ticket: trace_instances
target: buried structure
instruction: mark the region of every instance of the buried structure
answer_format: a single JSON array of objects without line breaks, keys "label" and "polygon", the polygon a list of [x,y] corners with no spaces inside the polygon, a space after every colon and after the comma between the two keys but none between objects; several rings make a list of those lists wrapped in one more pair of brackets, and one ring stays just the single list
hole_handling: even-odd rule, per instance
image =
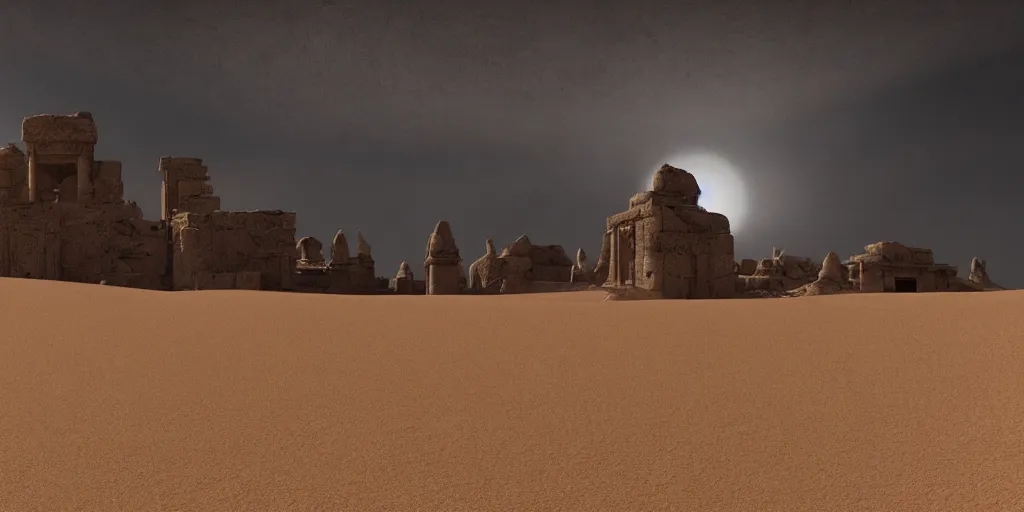
[{"label": "buried structure", "polygon": [[866,246],[863,254],[852,256],[846,264],[849,271],[849,278],[854,289],[863,292],[900,292],[905,293],[947,291],[960,289],[956,266],[935,263],[933,253],[930,249],[909,247],[897,242],[887,241]]}]

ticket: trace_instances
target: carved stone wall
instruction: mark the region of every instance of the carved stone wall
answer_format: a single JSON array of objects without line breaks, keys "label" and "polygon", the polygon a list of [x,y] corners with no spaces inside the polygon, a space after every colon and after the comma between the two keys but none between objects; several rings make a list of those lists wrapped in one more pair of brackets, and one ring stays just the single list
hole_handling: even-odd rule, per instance
[{"label": "carved stone wall", "polygon": [[144,220],[137,206],[132,203],[112,205],[90,205],[51,203],[37,203],[0,208],[0,276],[59,280],[92,283],[103,281],[115,285],[154,289],[164,289],[167,264],[167,233],[163,223]]},{"label": "carved stone wall", "polygon": [[[858,290],[864,292],[883,292],[906,291],[926,292],[945,291],[953,289],[957,286],[957,267],[935,263],[933,253],[930,249],[909,247],[897,242],[886,241],[865,246],[865,253],[853,256],[846,264],[850,276]],[[911,286],[914,288],[903,290],[902,286]]]},{"label": "carved stone wall", "polygon": [[214,195],[207,168],[199,158],[163,157],[160,159],[159,170],[163,176],[163,184],[161,194],[162,219],[168,220],[176,213],[191,212],[203,214],[209,213],[221,209],[220,197]]},{"label": "carved stone wall", "polygon": [[637,288],[665,298],[712,298],[733,296],[736,288],[734,246],[728,219],[723,215],[706,211],[696,204],[701,191],[690,173],[665,165],[655,173],[652,190],[631,197],[629,210],[608,218],[602,252],[608,251],[606,286],[617,288]]},{"label": "carved stone wall", "polygon": [[235,212],[216,211],[204,214],[188,212],[175,215],[172,221],[173,288],[178,290],[193,289],[244,289],[287,290],[292,288],[292,276],[296,268],[295,213],[279,211],[263,211]]}]

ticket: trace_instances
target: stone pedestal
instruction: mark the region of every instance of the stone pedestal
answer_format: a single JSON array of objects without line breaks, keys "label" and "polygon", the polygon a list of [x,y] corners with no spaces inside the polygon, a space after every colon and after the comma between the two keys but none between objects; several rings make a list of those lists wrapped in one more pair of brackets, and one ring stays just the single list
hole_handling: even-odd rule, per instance
[{"label": "stone pedestal", "polygon": [[457,261],[453,263],[445,262],[433,262],[427,264],[427,270],[426,291],[428,295],[437,295],[458,294],[461,292],[459,284],[460,275]]}]

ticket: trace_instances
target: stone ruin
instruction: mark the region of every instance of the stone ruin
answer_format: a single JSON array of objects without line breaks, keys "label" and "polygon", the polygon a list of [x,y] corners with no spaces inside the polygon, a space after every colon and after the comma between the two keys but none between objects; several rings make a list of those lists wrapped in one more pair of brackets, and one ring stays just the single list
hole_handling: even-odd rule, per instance
[{"label": "stone ruin", "polygon": [[407,261],[402,261],[398,271],[394,277],[389,282],[389,290],[394,293],[399,294],[412,294],[416,292],[416,281],[409,265]]},{"label": "stone ruin", "polygon": [[991,291],[1004,290],[1007,289],[993,282],[989,276],[987,268],[987,262],[976,257],[971,260],[969,276],[964,285],[970,288],[981,291]]},{"label": "stone ruin", "polygon": [[627,211],[608,217],[598,268],[601,273],[607,272],[606,288],[616,291],[649,296],[653,298],[717,298],[734,296],[736,286],[733,238],[728,219],[722,214],[709,212],[697,204],[701,191],[692,174],[665,164],[655,173],[651,190],[634,195]]},{"label": "stone ruin", "polygon": [[442,221],[438,223],[428,239],[424,263],[426,287],[426,295],[449,295],[462,293],[460,265],[462,260],[448,221]]},{"label": "stone ruin", "polygon": [[357,258],[349,259],[343,235],[335,238],[331,264],[324,263],[320,243],[308,237],[296,244],[296,214],[274,210],[239,212],[222,211],[220,198],[213,194],[208,169],[199,158],[162,157],[157,168],[162,177],[160,221],[146,221],[136,203],[124,201],[120,162],[94,159],[99,133],[91,113],[81,112],[70,115],[39,115],[25,118],[22,123],[23,151],[13,144],[0,148],[0,276],[59,280],[165,290],[225,289],[250,289],[350,293],[372,292],[376,285],[370,247],[359,233]]},{"label": "stone ruin", "polygon": [[110,284],[163,290],[169,287],[170,248],[168,231],[164,222],[143,220],[141,210],[133,203],[123,201],[120,162],[94,160],[94,148],[99,137],[91,114],[81,112],[68,116],[42,115],[25,118],[22,124],[22,137],[26,150],[22,151],[13,144],[0,148],[0,276],[98,283],[103,280]]},{"label": "stone ruin", "polygon": [[[522,235],[498,253],[491,238],[485,241],[485,254],[469,266],[466,288],[470,293],[491,294],[530,293],[564,291],[581,289],[581,283],[574,280],[574,264],[560,245],[534,245],[526,235]],[[590,286],[589,282],[582,285]]]},{"label": "stone ruin", "polygon": [[898,242],[886,241],[865,246],[865,253],[851,257],[850,261],[840,264],[834,253],[828,253],[817,281],[787,292],[786,296],[819,295],[852,292],[890,292],[903,293],[955,291],[991,291],[1005,289],[992,282],[988,275],[985,262],[977,258],[972,259],[970,276],[966,280],[957,277],[957,267],[935,263],[932,251],[928,249],[909,247]]},{"label": "stone ruin", "polygon": [[845,263],[849,272],[849,277],[855,289],[862,292],[931,292],[952,290],[957,287],[957,267],[935,263],[932,251],[928,249],[909,247],[897,242],[887,241],[865,246],[865,253],[853,256]]},{"label": "stone ruin", "polygon": [[171,221],[173,290],[229,289],[274,290],[292,290],[296,263],[294,245],[296,214],[289,212],[271,211],[238,212],[215,211],[207,213],[176,213]]},{"label": "stone ruin", "polygon": [[571,270],[572,274],[572,282],[577,283],[582,283],[593,284],[595,280],[595,272],[593,267],[589,263],[585,251],[581,248],[577,250],[576,261]]},{"label": "stone ruin", "polygon": [[701,191],[693,175],[665,164],[655,174],[651,189],[632,196],[628,210],[607,218],[599,256],[592,267],[581,248],[573,262],[559,245],[534,245],[524,234],[498,252],[488,239],[485,254],[465,269],[449,223],[441,220],[429,237],[424,262],[424,280],[416,280],[408,263],[403,262],[394,278],[376,278],[371,247],[358,230],[354,257],[343,231],[336,232],[326,261],[322,244],[311,236],[296,240],[296,213],[274,210],[222,212],[220,198],[214,194],[207,166],[198,158],[162,157],[157,168],[162,177],[160,221],[146,220],[135,202],[124,201],[121,162],[95,159],[98,131],[91,113],[81,112],[70,115],[36,115],[22,121],[23,150],[13,143],[0,148],[0,277],[36,278],[164,290],[233,289],[274,290],[320,293],[376,293],[384,291],[407,294],[510,293],[565,291],[601,286],[619,296],[674,298],[713,298],[749,294],[797,296],[850,292],[971,291],[1004,289],[991,281],[985,261],[974,258],[968,279],[957,278],[957,267],[935,263],[931,251],[886,241],[873,244],[843,264],[830,252],[822,264],[774,250],[771,258],[735,262],[728,218],[697,206]]},{"label": "stone ruin", "polygon": [[357,230],[356,257],[351,257],[347,240],[343,231],[339,230],[334,236],[331,246],[331,261],[325,261],[322,243],[314,237],[303,237],[295,245],[294,251],[299,255],[292,278],[292,291],[315,293],[350,294],[365,294],[374,293],[378,290],[378,286],[371,246],[367,243],[361,232]]},{"label": "stone ruin", "polygon": [[817,274],[817,278],[812,282],[801,286],[793,290],[788,291],[787,295],[792,296],[803,296],[826,295],[840,293],[850,289],[850,285],[847,269],[842,265],[838,256],[835,252],[829,252],[826,256]]},{"label": "stone ruin", "polygon": [[797,256],[787,255],[784,250],[773,248],[771,257],[758,260],[745,259],[735,265],[737,273],[737,291],[741,293],[750,292],[756,292],[779,293],[795,289],[816,280],[822,267],[809,258]]}]

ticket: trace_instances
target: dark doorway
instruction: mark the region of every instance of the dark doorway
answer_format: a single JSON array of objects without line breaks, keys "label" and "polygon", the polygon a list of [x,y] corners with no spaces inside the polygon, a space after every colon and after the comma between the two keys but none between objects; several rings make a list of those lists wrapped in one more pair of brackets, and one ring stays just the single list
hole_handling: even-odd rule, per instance
[{"label": "dark doorway", "polygon": [[897,293],[917,293],[917,278],[895,278],[895,282],[894,291]]}]

